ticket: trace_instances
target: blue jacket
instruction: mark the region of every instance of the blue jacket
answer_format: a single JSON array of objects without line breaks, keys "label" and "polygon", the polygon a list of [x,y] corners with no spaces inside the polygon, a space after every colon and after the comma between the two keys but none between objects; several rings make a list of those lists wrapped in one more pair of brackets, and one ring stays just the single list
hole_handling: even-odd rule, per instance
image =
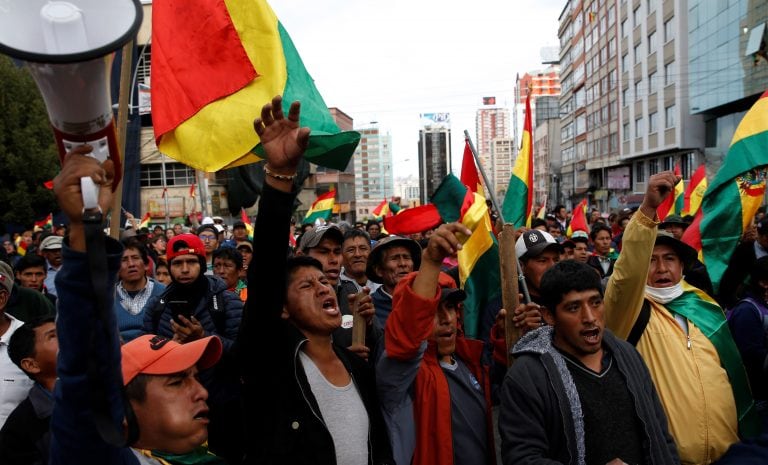
[{"label": "blue jacket", "polygon": [[132,340],[143,334],[144,315],[155,297],[160,296],[166,289],[165,285],[157,281],[154,281],[152,291],[141,312],[135,315],[131,314],[123,305],[119,299],[115,299],[114,309],[115,311],[119,330],[124,343]]},{"label": "blue jacket", "polygon": [[[58,304],[57,331],[59,350],[57,370],[58,378],[54,392],[54,407],[51,420],[51,438],[50,461],[52,465],[65,464],[92,465],[135,465],[139,463],[130,448],[120,448],[109,445],[101,439],[94,422],[92,407],[92,389],[88,378],[89,360],[92,356],[97,362],[98,370],[110,408],[111,424],[119,431],[122,426],[123,413],[121,359],[119,337],[114,312],[106,311],[103,325],[94,318],[97,312],[90,278],[91,274],[86,254],[72,251],[65,240],[62,251],[64,262],[56,277],[56,283],[59,299]],[[122,255],[122,246],[115,240],[106,237],[106,252],[108,259],[108,289],[114,289]],[[113,307],[114,292],[106,292],[107,310]],[[91,336],[95,336],[95,351],[90,347]]]}]

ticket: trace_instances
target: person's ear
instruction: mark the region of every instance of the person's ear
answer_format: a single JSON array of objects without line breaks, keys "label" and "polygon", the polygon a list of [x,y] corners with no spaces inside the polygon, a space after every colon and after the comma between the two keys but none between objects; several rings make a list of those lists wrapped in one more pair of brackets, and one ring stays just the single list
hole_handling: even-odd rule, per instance
[{"label": "person's ear", "polygon": [[552,312],[546,307],[541,305],[540,310],[543,318],[548,325],[553,326],[555,325],[555,320],[553,312]]},{"label": "person's ear", "polygon": [[5,308],[9,299],[10,295],[10,292],[4,289],[0,290],[0,308]]},{"label": "person's ear", "polygon": [[35,359],[30,357],[28,357],[21,360],[20,364],[23,371],[34,375],[40,373],[41,369],[40,369],[39,365]]},{"label": "person's ear", "polygon": [[290,317],[290,315],[286,307],[284,305],[280,316],[280,317],[285,320],[288,320]]}]

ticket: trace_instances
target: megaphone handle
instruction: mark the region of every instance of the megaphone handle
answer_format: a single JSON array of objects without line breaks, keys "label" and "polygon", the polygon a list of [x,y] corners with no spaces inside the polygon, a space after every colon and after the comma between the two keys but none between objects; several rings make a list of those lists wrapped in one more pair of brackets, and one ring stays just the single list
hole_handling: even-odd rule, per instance
[{"label": "megaphone handle", "polygon": [[80,177],[82,197],[83,198],[84,210],[99,210],[98,197],[98,193],[99,191],[97,186],[91,177]]}]

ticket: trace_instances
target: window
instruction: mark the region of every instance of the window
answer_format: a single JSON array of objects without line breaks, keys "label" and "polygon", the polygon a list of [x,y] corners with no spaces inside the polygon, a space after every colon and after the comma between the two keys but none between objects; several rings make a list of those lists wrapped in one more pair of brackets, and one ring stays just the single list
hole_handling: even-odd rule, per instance
[{"label": "window", "polygon": [[627,54],[623,54],[621,58],[621,70],[622,72],[626,72],[628,69],[627,64],[628,66],[628,56]]},{"label": "window", "polygon": [[649,14],[653,11],[655,10],[655,0],[648,0],[647,3],[647,13]]},{"label": "window", "polygon": [[635,166],[635,182],[639,183],[644,182],[645,182],[645,162],[643,161],[638,161]]},{"label": "window", "polygon": [[665,74],[665,87],[674,83],[674,61],[669,63],[664,66]]},{"label": "window", "polygon": [[626,37],[627,35],[627,21],[626,19],[621,22],[621,35],[622,37]]},{"label": "window", "polygon": [[636,64],[640,63],[641,54],[640,53],[641,43],[639,43],[634,46],[634,63]]},{"label": "window", "polygon": [[[195,173],[193,169],[181,163],[165,163],[166,186],[171,186],[192,185],[195,181]],[[156,164],[142,164],[140,170],[140,183],[141,187],[162,187],[162,164],[158,163]]]},{"label": "window", "polygon": [[670,171],[674,169],[673,164],[674,159],[672,156],[668,156],[663,158],[663,170],[666,171]]},{"label": "window", "polygon": [[650,159],[652,160],[648,160],[648,174],[651,176],[658,173],[659,171],[659,160],[657,159]]},{"label": "window", "polygon": [[658,77],[657,72],[653,72],[648,75],[649,81],[649,94],[652,94],[658,91]]},{"label": "window", "polygon": [[674,104],[665,108],[665,129],[674,128],[676,123],[675,118],[676,108]]},{"label": "window", "polygon": [[652,32],[648,35],[648,53],[650,54],[656,51],[657,45],[657,36],[656,31]]},{"label": "window", "polygon": [[649,123],[648,122],[649,129],[649,133],[653,133],[657,132],[658,128],[658,113],[654,112],[649,114],[649,119],[648,117]]},{"label": "window", "polygon": [[697,167],[694,162],[695,160],[695,152],[689,152],[682,156],[681,170],[681,174],[684,179],[690,179],[694,171]]},{"label": "window", "polygon": [[674,18],[671,18],[664,23],[664,37],[665,43],[670,41],[674,39],[675,37]]},{"label": "window", "polygon": [[625,142],[629,140],[630,138],[630,127],[629,123],[624,123],[622,129],[623,136],[622,139]]},{"label": "window", "polygon": [[586,130],[586,119],[585,115],[582,114],[576,118],[576,135],[580,135],[584,133]]},{"label": "window", "polygon": [[609,40],[608,45],[608,58],[611,58],[615,56],[617,48],[617,39],[613,39]]},{"label": "window", "polygon": [[642,81],[636,81],[634,85],[634,92],[635,100],[638,100],[641,96],[641,91]]},{"label": "window", "polygon": [[640,6],[638,6],[633,12],[633,26],[636,27],[640,24]]},{"label": "window", "polygon": [[607,15],[607,23],[608,27],[612,26],[615,22],[616,17],[615,6],[611,6],[608,10]]},{"label": "window", "polygon": [[629,103],[629,88],[626,88],[622,90],[621,100],[622,102],[622,106],[627,106]]},{"label": "window", "polygon": [[609,137],[609,152],[614,153],[618,151],[618,134],[614,133],[611,133]]},{"label": "window", "polygon": [[635,136],[636,138],[641,137],[644,133],[643,118],[641,117],[635,120]]}]

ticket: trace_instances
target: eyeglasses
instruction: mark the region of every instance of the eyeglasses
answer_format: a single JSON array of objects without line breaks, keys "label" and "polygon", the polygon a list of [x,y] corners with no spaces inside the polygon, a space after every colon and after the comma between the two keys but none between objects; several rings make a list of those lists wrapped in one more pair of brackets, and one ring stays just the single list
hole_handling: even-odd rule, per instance
[{"label": "eyeglasses", "polygon": [[201,235],[199,236],[198,236],[200,240],[206,242],[216,240],[216,236],[210,235]]}]

